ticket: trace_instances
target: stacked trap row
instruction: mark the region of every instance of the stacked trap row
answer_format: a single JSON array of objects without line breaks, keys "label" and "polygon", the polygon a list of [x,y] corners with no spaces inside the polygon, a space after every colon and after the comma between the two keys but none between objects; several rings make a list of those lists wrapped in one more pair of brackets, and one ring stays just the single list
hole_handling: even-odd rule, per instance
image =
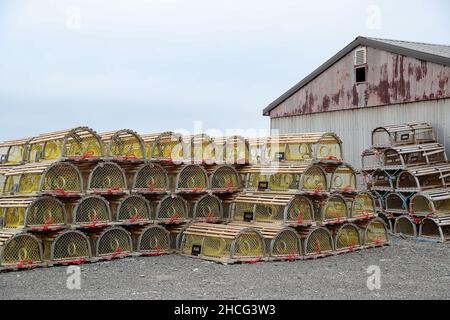
[{"label": "stacked trap row", "polygon": [[433,129],[428,123],[410,123],[376,128],[372,133],[372,147],[362,153],[362,170],[366,175],[369,189],[377,198],[377,206],[392,226],[393,232],[414,237],[418,236],[435,239],[442,242],[450,239],[450,165],[443,145],[437,142]]}]

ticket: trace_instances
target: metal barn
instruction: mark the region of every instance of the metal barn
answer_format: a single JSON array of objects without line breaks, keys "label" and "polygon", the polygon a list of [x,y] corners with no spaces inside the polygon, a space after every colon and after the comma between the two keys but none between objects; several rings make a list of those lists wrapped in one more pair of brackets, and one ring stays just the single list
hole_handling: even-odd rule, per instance
[{"label": "metal barn", "polygon": [[446,146],[446,153],[450,156],[450,46],[392,40],[359,37],[264,109],[263,114],[271,117],[271,129],[280,133],[319,132],[333,131],[339,135],[344,143],[344,158],[357,168],[361,168],[361,154],[371,143],[371,130],[380,126],[408,122],[428,122],[434,127],[438,141]]}]

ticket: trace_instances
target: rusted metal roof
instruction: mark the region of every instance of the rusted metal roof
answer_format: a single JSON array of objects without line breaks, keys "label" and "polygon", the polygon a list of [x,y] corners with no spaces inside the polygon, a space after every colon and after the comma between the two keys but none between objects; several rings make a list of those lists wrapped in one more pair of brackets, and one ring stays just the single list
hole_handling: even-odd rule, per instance
[{"label": "rusted metal roof", "polygon": [[445,45],[431,44],[394,40],[363,37],[360,36],[310,74],[282,95],[266,107],[263,111],[263,116],[269,116],[271,111],[282,103],[303,87],[316,78],[321,74],[328,69],[338,61],[355,49],[360,46],[365,46],[394,53],[400,55],[406,56],[433,63],[445,66],[450,67],[450,45]]}]

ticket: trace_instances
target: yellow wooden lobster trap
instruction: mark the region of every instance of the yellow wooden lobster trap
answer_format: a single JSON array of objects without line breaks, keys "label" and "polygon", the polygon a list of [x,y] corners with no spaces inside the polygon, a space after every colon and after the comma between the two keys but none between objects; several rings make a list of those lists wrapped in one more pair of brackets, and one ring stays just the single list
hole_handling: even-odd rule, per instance
[{"label": "yellow wooden lobster trap", "polygon": [[224,163],[231,165],[245,165],[250,163],[250,149],[248,141],[243,136],[234,136],[213,138],[216,145],[216,162],[220,164]]},{"label": "yellow wooden lobster trap", "polygon": [[265,242],[262,233],[256,229],[249,227],[203,223],[194,223],[187,228],[183,233],[180,249],[181,254],[193,257],[197,257],[226,264],[237,263],[254,263],[265,260],[266,254]]},{"label": "yellow wooden lobster trap", "polygon": [[390,243],[387,225],[385,223],[381,218],[373,218],[375,219],[358,221],[354,222],[362,229],[363,241],[365,248],[372,247],[377,247],[387,245]]},{"label": "yellow wooden lobster trap", "polygon": [[330,191],[333,192],[348,193],[352,193],[356,192],[357,188],[357,177],[356,172],[352,166],[348,164],[343,164],[336,167],[333,171],[331,175],[330,182]]},{"label": "yellow wooden lobster trap", "polygon": [[42,242],[35,236],[29,233],[10,233],[0,230],[0,271],[5,270],[17,270],[27,268],[31,268],[43,265],[43,251]]},{"label": "yellow wooden lobster trap", "polygon": [[74,230],[66,230],[56,234],[52,234],[42,238],[44,246],[44,258],[48,263],[50,265],[59,265],[82,264],[90,261],[92,257],[91,244],[88,236],[80,231]]},{"label": "yellow wooden lobster trap", "polygon": [[433,189],[420,193],[416,194],[411,197],[410,204],[410,213],[417,217],[426,217],[437,218],[446,217],[450,216],[450,189]]},{"label": "yellow wooden lobster trap", "polygon": [[144,143],[146,154],[147,159],[163,163],[170,164],[179,164],[183,163],[188,156],[187,146],[185,144],[181,135],[173,132],[165,132],[161,133],[151,134],[142,135],[142,139]]},{"label": "yellow wooden lobster trap", "polygon": [[384,192],[387,191],[394,191],[398,172],[391,173],[381,169],[377,169],[372,173],[369,186],[371,190]]},{"label": "yellow wooden lobster trap", "polygon": [[363,248],[363,243],[361,234],[360,230],[358,226],[352,223],[345,223],[341,225],[328,226],[329,230],[332,231],[335,248],[336,253],[344,253],[351,252],[359,250]]},{"label": "yellow wooden lobster trap", "polygon": [[350,211],[348,206],[347,199],[343,195],[339,194],[333,194],[326,199],[320,202],[316,218],[316,221],[322,225],[335,224],[340,224],[349,220],[350,218]]},{"label": "yellow wooden lobster trap", "polygon": [[206,193],[210,189],[209,178],[206,170],[202,166],[195,164],[188,164],[188,165],[173,167],[169,168],[169,173],[173,182],[170,184],[173,186],[176,193],[185,194],[191,194]]},{"label": "yellow wooden lobster trap", "polygon": [[113,162],[100,162],[91,172],[88,179],[87,192],[90,193],[104,195],[120,195],[128,193],[127,180],[126,175],[124,169],[117,164]]},{"label": "yellow wooden lobster trap", "polygon": [[76,166],[68,162],[43,162],[39,163],[32,163],[12,168],[5,173],[4,194],[23,195],[49,195],[61,197],[79,197],[83,192],[83,181],[81,173]]},{"label": "yellow wooden lobster trap", "polygon": [[136,252],[141,255],[156,256],[160,255],[169,254],[172,252],[171,244],[170,233],[167,229],[161,226],[155,225],[151,225],[137,230],[133,230],[132,234],[134,246]]},{"label": "yellow wooden lobster trap", "polygon": [[42,134],[32,139],[29,143],[29,150],[28,161],[32,162],[60,160],[85,161],[97,161],[104,156],[103,144],[99,135],[94,131],[87,127],[77,127],[77,128]]},{"label": "yellow wooden lobster trap", "polygon": [[189,222],[191,220],[188,203],[183,197],[174,194],[170,194],[155,202],[156,206],[155,213],[156,211],[156,220],[161,223],[166,224],[177,224]]},{"label": "yellow wooden lobster trap", "polygon": [[179,224],[167,225],[165,229],[168,230],[170,239],[170,247],[174,252],[178,252],[180,251],[183,234],[184,231],[188,228],[191,223],[187,223],[183,224]]},{"label": "yellow wooden lobster trap", "polygon": [[110,260],[114,259],[127,257],[131,255],[133,251],[133,247],[132,242],[131,233],[123,228],[115,226],[112,226],[102,230],[97,230],[89,232],[91,243],[91,247],[94,251],[93,250],[93,255],[96,259],[105,260]]},{"label": "yellow wooden lobster trap", "polygon": [[40,197],[4,197],[0,199],[0,217],[3,217],[3,222],[1,225],[4,229],[15,230],[27,230],[37,232],[44,232],[58,230],[64,228],[67,221],[66,217],[67,217],[64,204],[56,198],[48,196],[44,196]]},{"label": "yellow wooden lobster trap", "polygon": [[148,163],[140,166],[136,171],[132,179],[131,186],[131,192],[146,195],[164,194],[171,190],[170,181],[167,169],[160,165],[155,163]]},{"label": "yellow wooden lobster trap", "polygon": [[[152,214],[151,203],[144,197],[141,195],[136,194],[125,196],[117,201],[117,207],[114,202],[115,210],[111,209],[115,214],[115,221],[119,222],[122,224],[131,226],[132,225],[139,225],[146,224],[154,222],[155,218]],[[111,200],[111,202],[111,208],[113,205]]]},{"label": "yellow wooden lobster trap", "polygon": [[233,193],[241,191],[242,185],[238,171],[234,167],[230,165],[218,165],[209,169],[209,189],[214,193]]},{"label": "yellow wooden lobster trap", "polygon": [[436,165],[416,167],[401,171],[398,175],[396,182],[396,191],[401,192],[420,192],[432,189],[437,189],[450,187],[450,164],[440,164]]},{"label": "yellow wooden lobster trap", "polygon": [[216,223],[220,222],[224,220],[224,214],[223,209],[222,200],[217,197],[216,195],[207,194],[202,196],[198,199],[194,201],[192,208],[192,220],[195,222],[201,222]]},{"label": "yellow wooden lobster trap", "polygon": [[323,227],[309,227],[307,228],[302,228],[298,230],[299,235],[302,240],[304,257],[307,259],[311,259],[324,257],[329,256],[334,254],[334,242],[332,234],[327,228]]},{"label": "yellow wooden lobster trap", "polygon": [[110,206],[108,201],[102,197],[97,195],[88,195],[80,199],[76,204],[73,210],[70,223],[75,227],[82,229],[98,228],[102,228],[111,224],[112,218]]},{"label": "yellow wooden lobster trap", "polygon": [[377,216],[377,210],[375,198],[370,192],[362,191],[358,193],[353,197],[350,197],[350,212],[351,220],[370,219]]},{"label": "yellow wooden lobster trap", "polygon": [[417,237],[418,233],[418,227],[416,224],[415,220],[411,217],[407,215],[403,215],[396,218],[394,223],[393,232],[396,234],[408,237]]},{"label": "yellow wooden lobster trap", "polygon": [[28,151],[28,144],[31,138],[27,138],[25,139],[13,140],[0,143],[0,165],[5,166],[14,166],[22,164],[27,161]]},{"label": "yellow wooden lobster trap", "polygon": [[419,236],[422,238],[426,238],[435,240],[441,242],[450,241],[450,217],[438,217],[436,218],[425,218],[420,222],[419,229]]},{"label": "yellow wooden lobster trap", "polygon": [[185,136],[184,135],[183,140],[187,148],[187,155],[190,156],[186,160],[192,163],[197,164],[202,164],[211,165],[217,162],[216,154],[220,154],[221,153],[220,149],[218,152],[218,147],[214,141],[214,139],[206,134],[195,134],[197,135]]},{"label": "yellow wooden lobster trap", "polygon": [[144,143],[140,135],[134,131],[125,129],[117,131],[101,133],[100,136],[102,140],[103,144],[105,148],[105,156],[111,160],[121,162],[140,162],[146,159],[146,152],[145,148]]},{"label": "yellow wooden lobster trap", "polygon": [[436,142],[435,134],[432,127],[428,123],[420,122],[410,123],[384,126],[376,128],[372,131],[372,146],[376,148],[386,148],[404,145]]},{"label": "yellow wooden lobster trap", "polygon": [[290,226],[306,226],[314,224],[314,206],[312,201],[306,197],[301,195],[293,195],[258,193],[241,193],[235,199],[231,207],[231,219],[235,222],[239,221],[248,222],[266,223]]}]

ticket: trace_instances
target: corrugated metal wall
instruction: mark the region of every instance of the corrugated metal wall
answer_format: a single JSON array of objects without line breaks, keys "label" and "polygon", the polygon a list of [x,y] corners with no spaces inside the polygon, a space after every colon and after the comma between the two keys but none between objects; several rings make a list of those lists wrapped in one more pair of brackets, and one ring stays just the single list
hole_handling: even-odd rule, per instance
[{"label": "corrugated metal wall", "polygon": [[363,150],[369,147],[371,143],[371,130],[378,126],[408,122],[419,121],[424,121],[429,123],[434,126],[438,141],[446,146],[447,155],[450,155],[450,99],[440,100],[428,101],[369,108],[338,111],[334,112],[312,114],[271,119],[271,128],[280,130],[280,133],[294,133],[311,132],[332,131],[337,133],[343,141],[345,159],[357,168],[361,168],[361,163],[360,156]]}]

